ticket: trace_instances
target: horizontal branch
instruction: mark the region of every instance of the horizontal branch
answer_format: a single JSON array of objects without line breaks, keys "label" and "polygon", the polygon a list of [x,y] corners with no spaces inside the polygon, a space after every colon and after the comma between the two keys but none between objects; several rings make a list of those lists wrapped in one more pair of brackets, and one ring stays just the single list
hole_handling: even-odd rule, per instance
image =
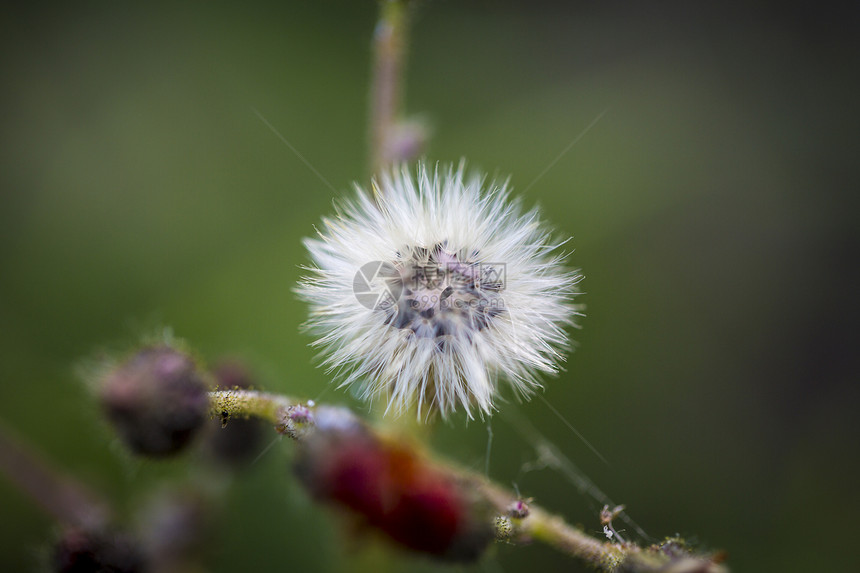
[{"label": "horizontal branch", "polygon": [[[454,469],[449,472],[493,508],[496,515],[496,537],[515,544],[539,541],[605,572],[666,573],[728,573],[728,569],[719,563],[720,558],[710,555],[699,555],[689,552],[679,540],[672,540],[646,547],[626,542],[609,542],[598,539],[567,523],[563,518],[537,506],[526,507],[514,493],[478,474],[464,469]],[[308,432],[312,432],[312,414],[316,406],[313,402],[303,403],[278,395],[251,391],[235,390],[210,392],[212,415],[225,418],[232,416],[255,416],[272,423],[278,431],[299,439],[310,434],[295,432],[295,424],[300,422],[309,427]],[[375,435],[379,432],[371,427],[367,429]],[[511,511],[513,506],[524,509]]]},{"label": "horizontal branch", "polygon": [[282,423],[290,407],[295,406],[299,402],[284,396],[249,390],[226,390],[210,392],[210,412],[213,417],[219,417],[225,420],[231,417],[255,417],[270,422],[276,426]]}]

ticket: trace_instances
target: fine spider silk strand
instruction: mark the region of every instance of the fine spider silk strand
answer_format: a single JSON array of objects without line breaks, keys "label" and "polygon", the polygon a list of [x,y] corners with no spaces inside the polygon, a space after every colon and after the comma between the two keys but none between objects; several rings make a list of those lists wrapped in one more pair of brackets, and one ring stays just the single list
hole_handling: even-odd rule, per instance
[{"label": "fine spider silk strand", "polygon": [[[581,494],[589,497],[600,504],[615,507],[615,503],[592,482],[569,458],[562,453],[558,447],[538,431],[511,403],[508,408],[501,414],[523,437],[538,455],[538,463],[558,471]],[[618,517],[626,524],[634,530],[647,542],[653,539],[625,512],[621,512]]]}]

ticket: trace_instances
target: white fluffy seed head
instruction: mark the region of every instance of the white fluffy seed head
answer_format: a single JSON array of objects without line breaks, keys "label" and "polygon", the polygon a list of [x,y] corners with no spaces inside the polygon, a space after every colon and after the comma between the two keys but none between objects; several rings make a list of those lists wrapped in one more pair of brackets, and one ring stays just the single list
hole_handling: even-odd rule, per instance
[{"label": "white fluffy seed head", "polygon": [[580,275],[563,268],[565,256],[535,209],[524,211],[518,200],[511,200],[506,184],[488,183],[478,173],[465,178],[463,163],[459,166],[430,169],[420,163],[414,173],[404,166],[383,174],[372,195],[359,187],[354,197],[339,204],[335,216],[323,219],[317,237],[304,240],[314,264],[296,291],[310,306],[309,329],[319,337],[314,344],[322,349],[325,364],[344,385],[356,385],[362,398],[371,400],[378,396],[388,401],[386,412],[416,408],[420,419],[439,411],[444,417],[462,406],[471,418],[473,409],[489,415],[494,409],[502,379],[524,398],[540,386],[538,372],[555,373],[569,344],[566,329],[578,311],[572,300]]}]

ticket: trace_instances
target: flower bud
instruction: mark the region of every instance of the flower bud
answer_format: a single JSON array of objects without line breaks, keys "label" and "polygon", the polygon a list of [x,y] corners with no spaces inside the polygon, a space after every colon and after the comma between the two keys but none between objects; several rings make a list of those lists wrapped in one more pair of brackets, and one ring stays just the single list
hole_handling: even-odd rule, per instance
[{"label": "flower bud", "polygon": [[71,527],[64,532],[53,548],[52,569],[58,573],[89,573],[107,571],[115,573],[138,573],[147,570],[146,558],[136,539],[127,534],[115,531],[95,531]]},{"label": "flower bud", "polygon": [[345,410],[336,408],[318,408],[315,413],[315,428],[299,445],[295,468],[300,479],[316,499],[353,511],[365,525],[375,528],[400,545],[448,561],[470,562],[478,558],[494,535],[489,517],[482,511],[481,502],[458,476],[449,470],[426,459],[409,443],[381,437]]},{"label": "flower bud", "polygon": [[208,415],[209,402],[206,385],[193,360],[187,355],[168,346],[155,346],[140,350],[118,366],[104,378],[100,394],[101,404],[109,420],[129,448],[137,454],[153,456],[166,456],[174,454],[187,445],[204,424]]},{"label": "flower bud", "polygon": [[530,510],[527,500],[520,499],[513,502],[508,506],[507,515],[512,518],[521,519],[528,517]]}]

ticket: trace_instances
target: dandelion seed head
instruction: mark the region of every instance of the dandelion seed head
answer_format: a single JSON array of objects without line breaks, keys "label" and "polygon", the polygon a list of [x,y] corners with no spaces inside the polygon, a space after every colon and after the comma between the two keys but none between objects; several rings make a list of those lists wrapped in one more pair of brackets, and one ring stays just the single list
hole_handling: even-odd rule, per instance
[{"label": "dandelion seed head", "polygon": [[370,193],[357,186],[355,196],[340,203],[334,216],[323,220],[316,237],[304,240],[314,264],[296,290],[310,306],[309,330],[319,336],[314,344],[322,349],[325,364],[344,385],[356,385],[363,399],[384,398],[389,412],[417,408],[419,417],[437,412],[445,416],[462,407],[471,418],[473,410],[489,415],[495,408],[501,384],[508,384],[518,396],[527,396],[540,386],[538,372],[555,373],[569,343],[565,328],[571,325],[578,308],[571,302],[580,276],[564,267],[565,254],[536,209],[525,211],[518,200],[511,200],[507,184],[487,183],[481,174],[466,176],[464,166],[430,169],[419,163],[414,172],[405,166],[383,174]]}]

